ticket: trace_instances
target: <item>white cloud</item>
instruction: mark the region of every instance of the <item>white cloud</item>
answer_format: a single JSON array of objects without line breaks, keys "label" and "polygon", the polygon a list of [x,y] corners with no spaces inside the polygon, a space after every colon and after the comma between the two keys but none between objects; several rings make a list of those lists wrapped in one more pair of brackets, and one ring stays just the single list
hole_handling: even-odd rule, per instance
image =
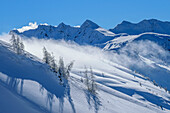
[{"label": "white cloud", "polygon": [[44,25],[48,26],[48,24],[46,23],[42,23],[39,25]]},{"label": "white cloud", "polygon": [[80,25],[78,25],[76,26],[73,27],[80,28]]},{"label": "white cloud", "polygon": [[31,21],[29,24],[29,26],[23,26],[22,28],[16,29],[21,33],[28,30],[32,29],[36,29],[38,27],[37,22],[32,23]]}]

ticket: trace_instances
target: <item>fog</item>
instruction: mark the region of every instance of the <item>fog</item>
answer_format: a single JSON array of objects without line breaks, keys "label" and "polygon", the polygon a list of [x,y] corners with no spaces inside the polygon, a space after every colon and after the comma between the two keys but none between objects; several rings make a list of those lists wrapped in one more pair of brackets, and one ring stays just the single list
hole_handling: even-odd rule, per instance
[{"label": "fog", "polygon": [[[30,38],[26,38],[22,39],[25,46],[25,50],[38,57],[41,59],[43,58],[43,47],[46,47],[47,51],[48,51],[54,55],[57,61],[59,57],[63,57],[64,61],[68,63],[74,60],[75,62],[75,67],[80,67],[89,66],[97,68],[104,68],[104,61],[117,63],[126,67],[130,67],[135,65],[141,68],[147,64],[141,60],[140,56],[147,58],[153,61],[154,62],[162,64],[169,65],[169,61],[168,60],[170,57],[169,52],[165,51],[162,47],[150,41],[141,41],[133,43],[131,43],[122,48],[117,52],[112,52],[104,51],[100,48],[94,47],[87,45],[79,45],[71,41],[67,42],[63,40],[44,39]],[[11,36],[7,34],[4,34],[0,36],[0,40],[2,40],[6,42],[10,42],[10,40]]]}]

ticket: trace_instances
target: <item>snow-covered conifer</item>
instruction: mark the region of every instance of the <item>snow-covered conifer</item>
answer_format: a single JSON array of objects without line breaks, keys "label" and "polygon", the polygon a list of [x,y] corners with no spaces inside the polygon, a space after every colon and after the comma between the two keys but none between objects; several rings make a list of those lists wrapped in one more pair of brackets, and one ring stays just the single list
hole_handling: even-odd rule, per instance
[{"label": "snow-covered conifer", "polygon": [[17,49],[16,45],[17,45],[16,39],[14,34],[13,33],[11,38],[12,39],[10,39],[13,50],[16,51],[16,47]]},{"label": "snow-covered conifer", "polygon": [[18,54],[20,54],[24,53],[24,45],[20,37],[18,35],[17,37],[13,34],[12,33],[11,41],[12,47],[14,51]]},{"label": "snow-covered conifer", "polygon": [[70,72],[73,66],[74,62],[74,61],[70,62],[66,67],[65,75],[67,79],[70,75]]},{"label": "snow-covered conifer", "polygon": [[64,62],[62,57],[59,58],[59,63],[58,72],[60,76],[65,77],[65,71]]},{"label": "snow-covered conifer", "polygon": [[51,56],[49,52],[47,51],[45,47],[43,49],[43,61],[48,64],[50,64],[50,60]]},{"label": "snow-covered conifer", "polygon": [[51,56],[50,59],[50,65],[52,69],[53,69],[56,73],[58,69],[54,55],[52,54],[53,55],[49,55]]},{"label": "snow-covered conifer", "polygon": [[85,73],[84,71],[85,78],[84,83],[86,86],[88,90],[89,91],[94,94],[96,93],[97,87],[96,82],[94,80],[94,75],[91,67],[89,72],[85,66]]}]

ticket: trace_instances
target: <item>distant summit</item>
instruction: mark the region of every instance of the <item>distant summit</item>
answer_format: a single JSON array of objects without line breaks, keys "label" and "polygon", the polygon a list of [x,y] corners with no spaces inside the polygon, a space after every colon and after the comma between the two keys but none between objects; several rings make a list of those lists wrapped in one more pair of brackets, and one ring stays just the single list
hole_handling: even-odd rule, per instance
[{"label": "distant summit", "polygon": [[148,20],[144,20],[138,23],[131,23],[127,21],[123,21],[122,23],[117,25],[114,29],[110,29],[110,31],[117,34],[120,33],[126,33],[130,35],[136,35],[147,32],[151,32],[165,34],[170,34],[170,22],[165,22],[154,19],[150,19]]},{"label": "distant summit", "polygon": [[90,20],[86,20],[81,26],[81,28],[87,28],[96,29],[100,27],[101,26],[99,26],[95,23]]},{"label": "distant summit", "polygon": [[32,37],[41,38],[50,39],[48,38],[57,39],[61,39],[73,41],[80,44],[86,44],[95,45],[99,44],[104,43],[107,41],[112,39],[114,35],[115,34],[107,30],[102,28],[98,25],[90,20],[86,20],[80,27],[73,27],[69,25],[64,24],[63,22],[58,25],[59,26],[43,25],[38,25],[37,28],[33,29],[29,29],[24,31],[25,32],[19,32],[18,30],[14,30],[10,31],[10,34],[14,34],[12,33],[19,35],[23,37],[27,37],[31,38]]}]

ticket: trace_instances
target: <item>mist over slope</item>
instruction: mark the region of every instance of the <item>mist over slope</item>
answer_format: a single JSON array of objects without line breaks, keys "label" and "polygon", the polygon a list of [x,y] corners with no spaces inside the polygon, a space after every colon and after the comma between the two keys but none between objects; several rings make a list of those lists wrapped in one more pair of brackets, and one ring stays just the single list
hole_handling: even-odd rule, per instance
[{"label": "mist over slope", "polygon": [[[132,42],[127,45],[116,52],[112,51],[105,51],[100,48],[95,47],[88,45],[80,45],[76,43],[71,41],[67,42],[63,40],[44,39],[30,38],[23,38],[24,45],[26,50],[41,59],[43,58],[43,54],[42,50],[45,46],[49,52],[54,54],[54,55],[58,61],[58,57],[63,57],[66,63],[70,63],[69,62],[74,60],[75,62],[74,67],[81,68],[85,66],[99,68],[97,69],[103,70],[103,66],[99,65],[96,64],[98,64],[102,61],[111,62],[113,62],[126,67],[132,70],[142,74],[147,77],[149,77],[152,81],[154,80],[161,86],[170,90],[170,81],[169,77],[170,71],[170,62],[169,60],[170,56],[169,52],[165,50],[160,46],[153,42],[149,41],[142,41]],[[9,42],[10,36],[6,35],[3,36],[7,38],[2,38],[8,42]]]},{"label": "mist over slope", "polygon": [[[42,52],[42,47],[44,46],[57,57],[58,56],[63,56],[65,63],[71,60],[75,60],[74,67],[70,74],[70,77],[65,84],[66,85],[61,85],[58,78],[55,73],[51,71],[48,65],[43,62],[38,58],[26,52],[24,55],[18,55],[14,53],[10,45],[7,43],[0,41],[0,50],[2,54],[0,54],[1,63],[0,66],[0,85],[1,91],[4,91],[5,95],[9,95],[10,98],[12,98],[10,93],[24,102],[31,112],[44,112],[63,113],[70,112],[77,113],[81,112],[98,113],[115,113],[119,112],[123,113],[130,112],[134,113],[139,112],[147,112],[152,113],[159,112],[161,113],[170,111],[169,100],[170,96],[165,90],[158,87],[141,75],[134,72],[118,64],[113,62],[111,59],[112,54],[105,52],[98,48],[89,46],[81,46],[71,42],[60,41],[39,39],[29,39],[23,40],[28,51],[30,46],[31,50],[35,50],[38,52],[31,52],[41,58]],[[93,71],[98,88],[96,95],[89,93],[85,85],[81,82],[81,78],[84,78],[84,64],[87,67],[92,66]],[[24,107],[20,108],[17,107],[9,109],[10,106],[6,106],[0,111],[15,112],[26,110]],[[14,97],[12,101],[19,103],[19,100]],[[0,97],[3,102],[7,99]]]},{"label": "mist over slope", "polygon": [[[66,42],[63,40],[59,41],[53,40],[45,40],[41,39],[41,40],[37,39],[32,39],[24,40],[25,45],[27,45],[25,49],[31,53],[32,53],[40,58],[43,56],[42,51],[43,46],[44,46],[51,52],[57,57],[55,58],[63,57],[67,63],[73,60],[75,61],[75,67],[81,67],[85,65],[91,67],[89,66],[94,67],[103,70],[103,66],[97,64],[101,61],[113,62],[121,65],[131,69],[132,70],[142,74],[147,77],[148,77],[152,80],[154,80],[161,86],[170,90],[170,81],[169,77],[170,73],[170,56],[169,52],[165,50],[160,46],[153,42],[149,41],[145,41],[133,42],[124,47],[119,50],[119,52],[105,51],[99,48],[91,46],[82,46],[77,44],[73,42]],[[32,49],[34,48],[39,48],[37,49]],[[161,79],[159,78],[163,76]]]}]

